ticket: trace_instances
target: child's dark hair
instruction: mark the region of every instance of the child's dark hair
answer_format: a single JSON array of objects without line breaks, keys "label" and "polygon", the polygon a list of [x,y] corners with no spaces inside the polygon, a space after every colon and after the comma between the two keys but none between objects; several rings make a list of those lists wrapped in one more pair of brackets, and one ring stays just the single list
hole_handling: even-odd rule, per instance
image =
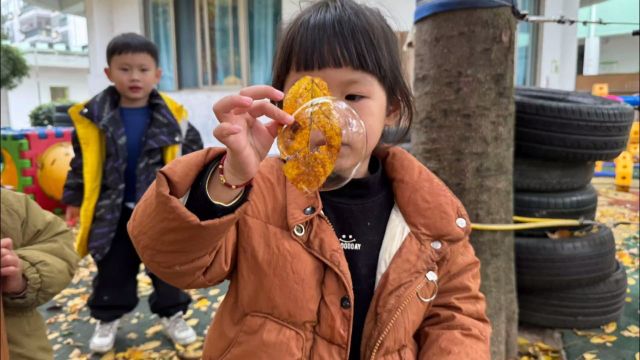
[{"label": "child's dark hair", "polygon": [[142,53],[150,55],[154,60],[157,66],[158,62],[158,49],[154,43],[143,36],[135,33],[123,33],[113,38],[109,43],[106,50],[107,62],[109,65],[113,57],[121,54]]},{"label": "child's dark hair", "polygon": [[377,10],[357,3],[352,0],[321,0],[304,9],[287,27],[279,42],[274,63],[272,85],[278,89],[283,89],[289,71],[306,71],[348,67],[371,74],[380,82],[386,93],[389,104],[399,110],[399,128],[405,131],[396,132],[394,138],[385,142],[399,142],[407,133],[411,124],[414,110],[412,93],[403,74],[398,40],[382,14]]}]

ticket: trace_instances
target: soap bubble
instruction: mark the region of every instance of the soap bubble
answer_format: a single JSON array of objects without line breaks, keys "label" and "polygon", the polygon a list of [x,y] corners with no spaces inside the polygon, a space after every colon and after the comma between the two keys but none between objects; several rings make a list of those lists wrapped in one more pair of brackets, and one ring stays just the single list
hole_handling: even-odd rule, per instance
[{"label": "soap bubble", "polygon": [[301,106],[293,115],[295,119],[294,123],[283,128],[278,139],[278,147],[283,159],[295,166],[284,170],[291,182],[300,189],[309,192],[317,190],[326,191],[337,189],[349,182],[364,164],[366,155],[367,143],[365,126],[355,110],[345,102],[332,97],[321,97],[312,100]]}]

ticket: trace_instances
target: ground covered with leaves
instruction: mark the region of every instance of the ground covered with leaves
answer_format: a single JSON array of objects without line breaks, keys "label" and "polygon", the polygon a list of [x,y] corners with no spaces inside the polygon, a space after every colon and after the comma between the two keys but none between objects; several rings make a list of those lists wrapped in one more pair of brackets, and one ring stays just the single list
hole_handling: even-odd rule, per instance
[{"label": "ground covered with leaves", "polygon": [[95,320],[91,318],[86,303],[91,291],[91,282],[96,271],[95,264],[88,256],[82,262],[70,286],[58,295],[51,301],[40,308],[48,324],[48,336],[55,352],[55,359],[104,359],[128,359],[132,360],[155,359],[200,359],[202,352],[203,338],[212,318],[223,299],[227,288],[226,282],[214,288],[189,291],[193,301],[186,315],[186,320],[196,331],[199,336],[198,341],[186,347],[175,345],[164,335],[158,317],[149,311],[148,298],[153,289],[150,278],[142,270],[138,276],[138,295],[140,299],[138,307],[131,313],[122,318],[114,351],[103,355],[91,354],[87,345],[95,327]]},{"label": "ground covered with leaves", "polygon": [[[628,285],[625,309],[620,319],[599,328],[583,330],[540,331],[536,333],[546,333],[548,341],[538,336],[531,336],[529,329],[524,330],[519,338],[520,360],[554,360],[558,359],[575,360],[640,360],[640,340],[639,336],[640,312],[638,279],[639,275],[639,201],[638,181],[635,181],[629,192],[617,191],[612,179],[601,179],[595,178],[593,182],[598,192],[598,203],[597,220],[612,228],[615,236],[617,252],[616,257],[624,266],[627,273]],[[560,342],[553,341],[561,336]]]}]

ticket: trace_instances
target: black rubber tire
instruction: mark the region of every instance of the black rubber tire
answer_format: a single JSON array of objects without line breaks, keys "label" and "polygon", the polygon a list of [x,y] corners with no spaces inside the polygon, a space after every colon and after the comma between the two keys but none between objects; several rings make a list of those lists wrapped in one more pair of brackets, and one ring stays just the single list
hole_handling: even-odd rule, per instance
[{"label": "black rubber tire", "polygon": [[634,115],[633,108],[625,104],[583,93],[538,88],[518,87],[515,94],[516,108],[516,154],[531,157],[554,160],[579,161],[610,160],[616,157],[625,149]]},{"label": "black rubber tire", "polygon": [[616,270],[615,250],[615,241],[612,231],[604,225],[599,225],[593,231],[584,236],[558,239],[531,237],[515,237],[516,271],[518,288],[521,293],[535,292],[541,290],[570,289],[606,279]]},{"label": "black rubber tire", "polygon": [[55,113],[53,117],[53,122],[54,126],[61,127],[72,127],[73,125],[72,121],[69,115],[65,113]]},{"label": "black rubber tire", "polygon": [[581,189],[562,192],[534,192],[516,191],[514,194],[514,213],[519,216],[545,218],[570,219],[578,219],[582,218],[590,220],[594,220],[597,206],[597,192],[593,186],[590,184]]},{"label": "black rubber tire", "polygon": [[548,192],[577,190],[586,186],[590,183],[593,176],[595,163],[591,162],[565,162],[533,159],[531,158],[515,158],[514,165],[514,186],[516,190],[523,191]]},{"label": "black rubber tire", "polygon": [[71,106],[74,106],[71,104],[60,104],[55,106],[55,112],[58,113],[62,113],[67,114]]},{"label": "black rubber tire", "polygon": [[560,328],[594,328],[618,320],[624,309],[627,286],[627,279],[626,272],[623,266],[616,262],[616,271],[603,281],[590,285],[574,289],[543,292],[532,294],[518,294],[520,322],[545,327]]}]

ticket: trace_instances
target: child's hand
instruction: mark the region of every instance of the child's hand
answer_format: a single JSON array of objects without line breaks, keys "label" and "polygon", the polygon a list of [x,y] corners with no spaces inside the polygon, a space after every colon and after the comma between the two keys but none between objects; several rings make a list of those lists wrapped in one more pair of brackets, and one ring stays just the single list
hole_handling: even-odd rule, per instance
[{"label": "child's hand", "polygon": [[27,284],[23,276],[21,260],[13,250],[12,238],[2,238],[0,241],[0,288],[3,294],[20,294],[26,289]]},{"label": "child's hand", "polygon": [[[265,99],[276,101],[282,100],[284,96],[282,92],[270,86],[261,85],[243,88],[239,94],[224,97],[214,105],[213,110],[220,124],[214,131],[214,136],[228,148],[225,164],[224,176],[230,184],[242,184],[252,179],[255,175],[261,162],[267,155],[277,134],[279,126],[293,123],[293,117],[283,111]],[[264,124],[256,119],[265,116],[273,120]]]},{"label": "child's hand", "polygon": [[75,226],[79,217],[80,209],[79,207],[71,206],[67,206],[65,214],[65,220],[68,226],[72,227]]}]

